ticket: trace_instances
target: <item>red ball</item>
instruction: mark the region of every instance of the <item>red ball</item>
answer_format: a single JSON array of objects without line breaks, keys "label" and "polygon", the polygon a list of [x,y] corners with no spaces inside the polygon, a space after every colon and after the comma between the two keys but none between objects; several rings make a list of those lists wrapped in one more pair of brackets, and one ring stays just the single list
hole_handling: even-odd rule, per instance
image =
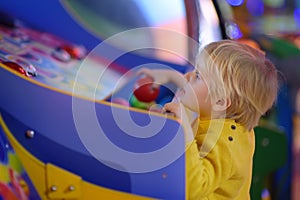
[{"label": "red ball", "polygon": [[158,88],[160,87],[153,87],[153,79],[149,77],[145,76],[147,77],[140,78],[139,81],[138,79],[134,85],[134,90],[133,92],[135,96],[139,101],[144,102],[150,102],[155,101],[159,94],[160,89]]}]

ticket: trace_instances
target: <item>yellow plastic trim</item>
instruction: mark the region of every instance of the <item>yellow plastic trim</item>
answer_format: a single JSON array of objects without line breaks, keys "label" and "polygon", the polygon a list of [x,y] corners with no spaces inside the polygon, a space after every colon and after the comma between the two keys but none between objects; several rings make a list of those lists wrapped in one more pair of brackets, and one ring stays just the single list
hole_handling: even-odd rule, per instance
[{"label": "yellow plastic trim", "polygon": [[47,165],[46,163],[46,169],[47,191],[47,196],[51,199],[79,199],[81,196],[81,184],[82,180],[81,177],[67,171],[63,169],[48,163]]},{"label": "yellow plastic trim", "polygon": [[41,199],[80,199],[84,200],[89,199],[108,199],[137,200],[149,200],[154,198],[150,198],[136,195],[106,188],[87,182],[81,179],[81,177],[63,169],[51,164],[51,163],[46,164],[42,162],[29,153],[15,138],[6,125],[0,113],[0,124],[4,131],[8,139],[19,158],[26,171],[37,191]]}]

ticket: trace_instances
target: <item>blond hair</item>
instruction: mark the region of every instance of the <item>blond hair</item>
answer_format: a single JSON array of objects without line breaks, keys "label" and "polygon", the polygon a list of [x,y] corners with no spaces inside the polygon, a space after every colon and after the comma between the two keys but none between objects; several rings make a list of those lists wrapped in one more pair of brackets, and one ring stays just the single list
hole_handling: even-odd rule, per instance
[{"label": "blond hair", "polygon": [[196,66],[200,73],[204,74],[204,77],[208,77],[206,81],[208,86],[210,96],[213,102],[214,101],[226,98],[230,98],[231,104],[226,110],[226,118],[230,118],[243,125],[249,130],[253,128],[257,125],[260,118],[265,112],[271,108],[277,98],[278,86],[277,70],[270,60],[265,57],[264,53],[245,44],[230,40],[223,40],[208,44],[199,54],[196,59]]}]

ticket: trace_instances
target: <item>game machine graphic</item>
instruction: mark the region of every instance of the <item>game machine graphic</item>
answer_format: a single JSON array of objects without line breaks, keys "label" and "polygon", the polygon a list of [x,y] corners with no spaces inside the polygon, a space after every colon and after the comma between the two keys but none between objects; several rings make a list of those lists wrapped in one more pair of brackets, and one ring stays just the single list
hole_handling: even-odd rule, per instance
[{"label": "game machine graphic", "polygon": [[102,1],[42,1],[34,0],[26,1],[13,0],[0,2],[0,114],[0,199],[92,199],[96,198],[113,199],[187,199],[185,189],[184,134],[185,126],[174,117],[161,114],[161,106],[173,99],[176,89],[174,85],[161,86],[158,90],[153,90],[150,83],[135,74],[140,67],[171,68],[184,73],[192,67],[192,61],[199,45],[227,37],[228,32],[224,20],[220,14],[217,1],[198,0],[147,1],[122,1],[118,0]]}]

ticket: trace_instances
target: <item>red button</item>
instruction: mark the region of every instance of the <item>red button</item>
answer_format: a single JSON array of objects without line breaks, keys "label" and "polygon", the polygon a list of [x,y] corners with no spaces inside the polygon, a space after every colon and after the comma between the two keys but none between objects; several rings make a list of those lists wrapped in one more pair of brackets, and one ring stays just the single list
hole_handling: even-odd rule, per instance
[{"label": "red button", "polygon": [[28,76],[27,73],[23,68],[24,67],[22,67],[16,63],[8,61],[6,61],[2,63],[4,64],[4,65],[22,74],[23,75]]},{"label": "red button", "polygon": [[69,53],[72,58],[77,59],[81,59],[85,56],[86,52],[85,48],[81,46],[72,46],[64,45],[66,46],[59,47]]}]

